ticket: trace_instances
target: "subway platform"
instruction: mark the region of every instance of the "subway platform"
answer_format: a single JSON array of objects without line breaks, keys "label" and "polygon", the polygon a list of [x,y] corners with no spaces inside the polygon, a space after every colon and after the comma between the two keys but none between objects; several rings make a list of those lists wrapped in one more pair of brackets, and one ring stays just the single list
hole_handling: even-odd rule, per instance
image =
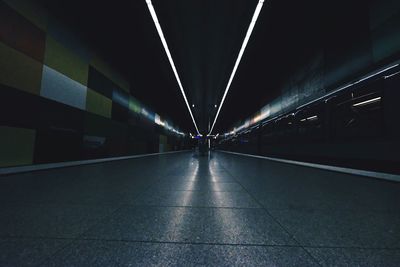
[{"label": "subway platform", "polygon": [[120,161],[0,176],[0,266],[245,266],[400,266],[400,187],[399,183],[324,170],[218,152],[214,152],[207,156],[200,156],[192,152],[183,152]]}]

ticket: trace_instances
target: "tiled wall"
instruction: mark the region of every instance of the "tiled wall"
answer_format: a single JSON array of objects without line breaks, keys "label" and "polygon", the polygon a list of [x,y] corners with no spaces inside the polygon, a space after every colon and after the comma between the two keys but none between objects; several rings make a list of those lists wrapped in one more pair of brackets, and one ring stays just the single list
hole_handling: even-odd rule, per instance
[{"label": "tiled wall", "polygon": [[167,129],[157,125],[153,119],[157,116],[144,106],[130,94],[130,84],[98,56],[91,52],[91,49],[75,37],[73,33],[56,20],[47,15],[45,10],[30,0],[0,0],[0,167],[117,156],[173,150],[184,148],[184,137],[174,132],[170,122]]}]

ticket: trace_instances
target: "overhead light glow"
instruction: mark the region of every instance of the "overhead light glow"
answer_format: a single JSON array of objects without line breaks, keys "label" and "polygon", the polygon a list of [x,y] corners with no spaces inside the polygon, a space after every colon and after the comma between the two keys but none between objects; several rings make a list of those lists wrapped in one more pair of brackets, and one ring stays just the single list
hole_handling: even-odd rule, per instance
[{"label": "overhead light glow", "polygon": [[227,85],[225,91],[218,109],[213,123],[209,133],[211,134],[219,115],[232,82],[235,75],[240,62],[251,35],[264,3],[264,0],[259,0],[250,24],[243,42],[237,58],[232,72],[231,74]]},{"label": "overhead light glow", "polygon": [[371,99],[361,102],[354,104],[353,103],[353,107],[363,106],[374,103],[379,102],[381,99],[381,97],[377,97],[372,99]]},{"label": "overhead light glow", "polygon": [[165,38],[159,22],[153,5],[151,0],[145,0],[152,18],[158,33],[171,66],[174,74],[178,83],[179,87],[188,109],[192,120],[196,129],[197,133],[200,134],[189,104],[184,90],[180,79],[176,68],[170,52]]}]

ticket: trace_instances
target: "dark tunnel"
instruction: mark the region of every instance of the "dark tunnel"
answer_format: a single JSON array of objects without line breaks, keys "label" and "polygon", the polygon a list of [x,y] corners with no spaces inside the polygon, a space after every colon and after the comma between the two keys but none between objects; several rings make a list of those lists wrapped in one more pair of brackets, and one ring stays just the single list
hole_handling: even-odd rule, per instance
[{"label": "dark tunnel", "polygon": [[301,1],[279,0],[117,0],[113,1],[57,0],[0,0],[0,266],[400,266],[400,128],[397,118],[400,112],[400,2],[396,0]]}]

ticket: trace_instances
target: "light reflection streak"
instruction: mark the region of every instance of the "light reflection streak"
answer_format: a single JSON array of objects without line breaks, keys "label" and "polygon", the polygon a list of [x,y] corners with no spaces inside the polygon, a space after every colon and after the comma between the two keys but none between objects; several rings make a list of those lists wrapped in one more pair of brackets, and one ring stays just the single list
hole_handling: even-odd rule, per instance
[{"label": "light reflection streak", "polygon": [[[184,240],[185,236],[181,236],[182,231],[181,230],[186,227],[187,223],[185,219],[185,212],[182,211],[182,208],[176,208],[171,214],[170,220],[169,218],[168,223],[166,229],[166,233],[168,237],[168,240]],[[184,190],[186,191],[181,191],[182,195],[182,198],[180,202],[180,206],[187,206],[191,203],[193,196],[194,182],[191,182],[189,187]],[[192,178],[196,177],[198,175],[198,171],[199,165],[198,167],[198,163],[191,174]],[[185,183],[183,180],[181,183]],[[195,180],[194,178],[190,180]]]},{"label": "light reflection streak", "polygon": [[[218,223],[218,225],[210,226],[208,227],[213,227],[216,229],[220,229],[220,231],[216,233],[220,237],[214,237],[223,242],[230,243],[236,243],[238,234],[240,234],[246,226],[241,217],[236,216],[233,209],[218,208],[213,210],[215,218],[212,222]],[[233,203],[232,199],[228,199],[227,200],[227,195],[230,195],[229,198],[233,195],[228,194],[224,194],[218,186],[221,186],[217,183],[213,184],[218,187],[219,191],[212,191],[212,197],[216,200],[215,203],[218,203],[219,206],[225,206],[229,203]],[[209,164],[209,171],[214,180],[217,180],[216,173],[215,168],[213,164]]]}]

